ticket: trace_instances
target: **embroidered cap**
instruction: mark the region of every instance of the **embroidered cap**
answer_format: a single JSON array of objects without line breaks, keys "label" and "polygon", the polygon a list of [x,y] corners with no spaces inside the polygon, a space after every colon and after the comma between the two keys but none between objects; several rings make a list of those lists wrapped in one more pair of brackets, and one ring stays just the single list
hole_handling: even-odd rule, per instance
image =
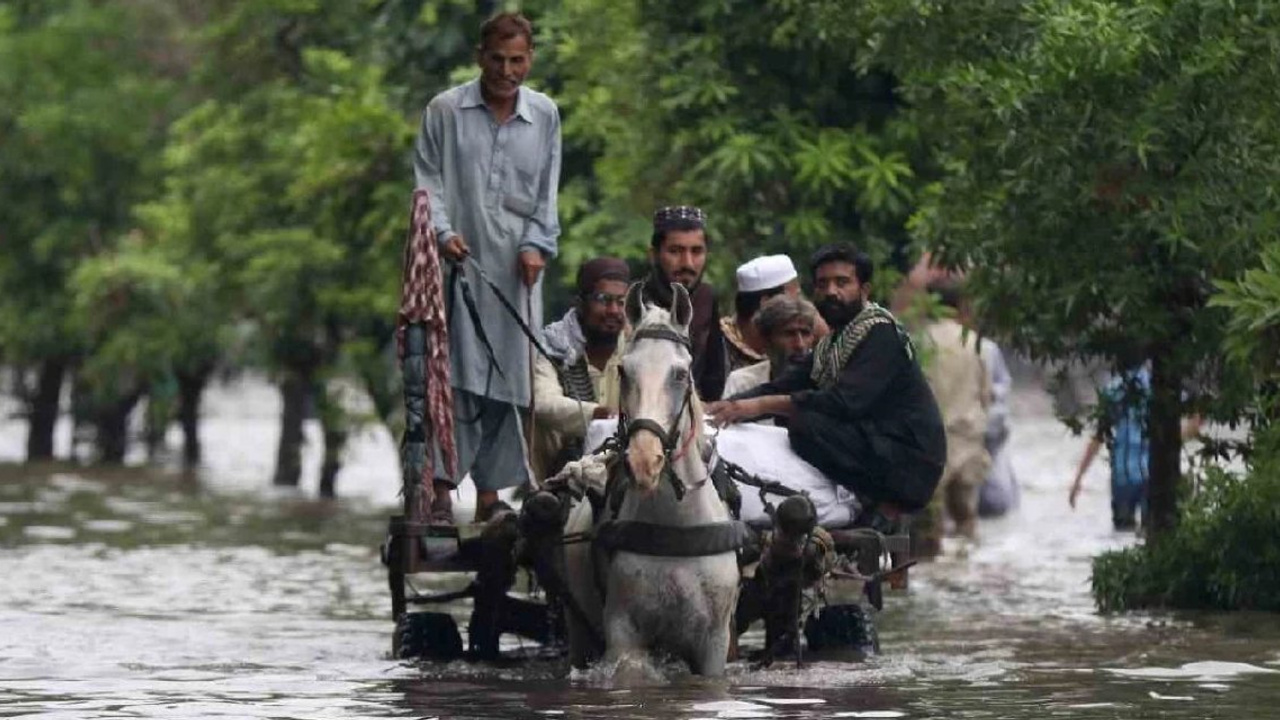
[{"label": "embroidered cap", "polygon": [[630,283],[630,271],[626,262],[620,259],[611,257],[597,257],[586,262],[579,268],[576,285],[579,293],[588,293],[592,291],[597,283],[602,280],[615,280]]},{"label": "embroidered cap", "polygon": [[680,221],[691,222],[703,227],[706,223],[706,216],[703,210],[696,206],[669,206],[660,208],[654,213],[653,222],[655,229],[664,229],[672,224]]},{"label": "embroidered cap", "polygon": [[777,288],[797,278],[798,273],[791,259],[785,254],[756,257],[740,266],[736,272],[737,291],[741,293],[752,293]]}]

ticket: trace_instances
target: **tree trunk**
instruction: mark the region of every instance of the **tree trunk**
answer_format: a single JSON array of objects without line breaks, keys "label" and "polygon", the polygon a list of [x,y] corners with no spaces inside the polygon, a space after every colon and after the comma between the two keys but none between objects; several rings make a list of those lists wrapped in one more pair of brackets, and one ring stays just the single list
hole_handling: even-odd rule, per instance
[{"label": "tree trunk", "polygon": [[199,436],[199,419],[202,394],[212,373],[212,368],[202,368],[197,371],[176,373],[179,391],[179,420],[184,437],[183,454],[184,468],[191,469],[199,465],[202,458],[202,449]]},{"label": "tree trunk", "polygon": [[342,410],[326,390],[322,389],[316,394],[320,408],[319,417],[322,425],[324,442],[324,457],[321,471],[319,493],[322,498],[333,498],[336,494],[336,478],[342,466],[342,454],[349,434],[345,417]]},{"label": "tree trunk", "polygon": [[1169,360],[1169,353],[1155,352],[1152,361],[1150,410],[1148,418],[1149,447],[1148,516],[1146,524],[1149,538],[1156,539],[1170,532],[1178,522],[1178,495],[1181,483],[1181,418],[1182,414],[1181,381]]},{"label": "tree trunk", "polygon": [[94,423],[96,431],[95,442],[98,449],[99,461],[106,464],[120,464],[124,462],[128,446],[128,423],[130,415],[142,396],[142,391],[135,390],[122,397],[107,402],[98,407],[94,417]]},{"label": "tree trunk", "polygon": [[27,462],[53,459],[54,449],[54,432],[59,413],[59,400],[67,369],[65,361],[58,359],[46,359],[40,366],[36,392],[28,401],[29,418],[29,432],[27,440]]},{"label": "tree trunk", "polygon": [[292,368],[286,370],[280,387],[283,403],[280,437],[273,485],[297,487],[300,483],[301,469],[301,449],[304,438],[303,427],[308,401],[313,391],[313,371],[309,368]]}]

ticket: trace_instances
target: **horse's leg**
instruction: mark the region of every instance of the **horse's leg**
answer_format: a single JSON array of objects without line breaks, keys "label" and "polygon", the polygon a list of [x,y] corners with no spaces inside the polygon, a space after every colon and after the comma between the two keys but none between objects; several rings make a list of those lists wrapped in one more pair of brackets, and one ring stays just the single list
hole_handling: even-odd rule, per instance
[{"label": "horse's leg", "polygon": [[606,647],[604,660],[606,666],[612,668],[612,681],[624,684],[641,683],[654,680],[657,672],[649,657],[649,653],[643,636],[625,609],[619,608],[609,608],[606,602],[605,641]]},{"label": "horse's leg", "polygon": [[728,618],[716,629],[709,633],[702,646],[699,655],[690,661],[691,671],[695,674],[711,677],[718,677],[724,674],[731,643]]}]

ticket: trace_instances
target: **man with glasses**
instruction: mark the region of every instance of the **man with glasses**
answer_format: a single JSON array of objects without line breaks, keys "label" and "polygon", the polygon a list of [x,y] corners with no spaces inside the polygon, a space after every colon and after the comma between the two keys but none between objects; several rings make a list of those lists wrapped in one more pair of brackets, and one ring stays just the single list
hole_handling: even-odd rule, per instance
[{"label": "man with glasses", "polygon": [[535,427],[531,461],[538,476],[544,478],[554,475],[568,462],[584,455],[583,442],[591,420],[616,416],[618,404],[618,364],[620,357],[619,339],[626,322],[624,306],[630,279],[629,266],[619,258],[602,257],[593,259],[581,266],[577,276],[575,305],[560,319],[544,328],[545,346],[555,361],[539,356],[534,363],[534,401]]}]

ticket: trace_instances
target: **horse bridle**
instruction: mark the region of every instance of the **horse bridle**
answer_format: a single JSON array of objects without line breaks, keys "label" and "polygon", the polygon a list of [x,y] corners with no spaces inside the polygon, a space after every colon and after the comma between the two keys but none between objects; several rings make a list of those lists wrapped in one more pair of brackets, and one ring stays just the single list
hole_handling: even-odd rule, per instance
[{"label": "horse bridle", "polygon": [[[675,474],[673,456],[680,441],[679,423],[692,401],[693,379],[690,373],[681,404],[666,428],[651,418],[630,419],[620,406],[616,437],[621,448],[627,448],[636,433],[643,430],[653,433],[660,441],[664,460],[663,473],[671,483],[678,502],[683,499],[686,491],[685,483]],[[687,336],[668,327],[660,326],[652,326],[639,328],[632,336],[632,342],[643,339],[663,340],[675,343],[683,347],[692,354],[691,342]],[[623,463],[627,473],[631,472],[628,463]]]}]

